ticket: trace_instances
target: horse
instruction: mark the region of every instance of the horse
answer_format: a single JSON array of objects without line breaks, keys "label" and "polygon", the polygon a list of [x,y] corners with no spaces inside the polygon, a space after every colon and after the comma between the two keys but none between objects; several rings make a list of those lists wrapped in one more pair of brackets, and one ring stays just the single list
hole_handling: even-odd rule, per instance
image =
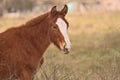
[{"label": "horse", "polygon": [[53,6],[51,10],[39,16],[32,19],[21,25],[20,26],[8,29],[0,34],[0,80],[13,80],[15,77],[15,79],[24,80],[33,80],[34,76],[36,74],[38,67],[39,69],[44,62],[44,58],[43,55],[45,51],[49,46],[52,43],[61,51],[66,54],[70,52],[71,43],[68,36],[68,30],[69,24],[65,17],[68,12],[68,8],[67,5],[64,5],[63,9],[62,9],[58,11],[56,8],[56,6]]}]

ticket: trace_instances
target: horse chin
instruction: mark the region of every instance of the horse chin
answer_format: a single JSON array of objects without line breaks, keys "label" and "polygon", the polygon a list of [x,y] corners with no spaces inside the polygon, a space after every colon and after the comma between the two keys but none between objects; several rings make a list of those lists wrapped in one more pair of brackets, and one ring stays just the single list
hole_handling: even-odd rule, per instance
[{"label": "horse chin", "polygon": [[69,52],[67,48],[64,48],[63,50],[64,54],[68,54]]},{"label": "horse chin", "polygon": [[64,54],[68,54],[69,52],[69,50],[67,48],[63,47],[64,48],[59,48]]},{"label": "horse chin", "polygon": [[65,54],[69,54],[69,53],[68,49],[64,49],[66,48],[60,50]]},{"label": "horse chin", "polygon": [[69,52],[64,52],[64,54],[69,54]]}]

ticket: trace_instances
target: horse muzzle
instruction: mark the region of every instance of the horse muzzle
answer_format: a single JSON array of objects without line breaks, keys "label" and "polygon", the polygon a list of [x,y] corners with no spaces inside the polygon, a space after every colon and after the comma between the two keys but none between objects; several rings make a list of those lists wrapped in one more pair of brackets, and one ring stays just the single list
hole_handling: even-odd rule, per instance
[{"label": "horse muzzle", "polygon": [[66,44],[63,49],[64,53],[67,54],[70,52],[70,48],[68,48],[67,49]]},{"label": "horse muzzle", "polygon": [[66,54],[68,54],[70,51],[71,45],[68,45],[64,43],[63,42],[60,46],[60,49]]},{"label": "horse muzzle", "polygon": [[63,50],[65,54],[68,54],[69,52],[70,51],[66,48],[63,49],[65,50]]}]

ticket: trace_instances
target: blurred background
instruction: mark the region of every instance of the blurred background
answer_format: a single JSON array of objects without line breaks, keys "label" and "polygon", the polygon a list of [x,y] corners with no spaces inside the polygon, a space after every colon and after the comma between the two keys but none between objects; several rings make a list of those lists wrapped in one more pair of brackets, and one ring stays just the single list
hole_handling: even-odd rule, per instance
[{"label": "blurred background", "polygon": [[64,5],[62,4],[67,4],[69,8],[69,12],[84,12],[93,10],[100,11],[104,11],[109,10],[113,11],[120,10],[120,0],[63,0],[65,1],[57,0],[0,0],[0,16],[1,16],[5,13],[18,13],[20,14],[30,12],[44,12],[49,10],[51,6],[52,7],[54,5],[58,5],[60,7]]},{"label": "blurred background", "polygon": [[45,80],[120,80],[120,0],[0,0],[0,32],[2,32],[9,28],[14,27],[18,25],[24,24],[25,22],[46,12],[49,11],[52,6],[57,5],[58,10],[62,9],[65,3],[66,4],[68,5],[69,11],[66,17],[70,25],[68,33],[72,44],[71,52],[67,55],[66,55],[61,52],[53,45],[50,46],[47,50],[44,56],[45,58],[45,63],[44,63],[42,68],[38,71],[38,73],[35,78],[35,80],[40,80],[38,79]]}]

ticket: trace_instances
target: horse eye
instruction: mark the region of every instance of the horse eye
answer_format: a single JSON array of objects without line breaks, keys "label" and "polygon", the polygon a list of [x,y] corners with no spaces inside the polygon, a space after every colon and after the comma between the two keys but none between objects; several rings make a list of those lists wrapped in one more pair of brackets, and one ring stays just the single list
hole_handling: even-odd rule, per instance
[{"label": "horse eye", "polygon": [[56,29],[58,27],[55,25],[51,27],[54,29]]}]

